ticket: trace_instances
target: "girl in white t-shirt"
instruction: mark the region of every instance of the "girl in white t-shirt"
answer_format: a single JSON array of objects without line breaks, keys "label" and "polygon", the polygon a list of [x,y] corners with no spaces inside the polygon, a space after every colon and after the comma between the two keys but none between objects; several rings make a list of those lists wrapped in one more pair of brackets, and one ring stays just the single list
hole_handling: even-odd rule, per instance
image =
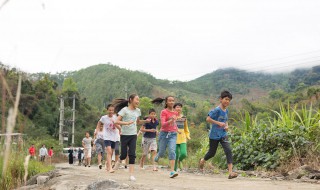
[{"label": "girl in white t-shirt", "polygon": [[111,161],[113,152],[116,146],[116,142],[119,141],[119,129],[121,132],[121,127],[115,123],[117,119],[116,115],[114,115],[114,107],[110,104],[109,104],[106,109],[107,109],[107,114],[101,117],[101,118],[98,123],[97,127],[102,124],[103,124],[103,129],[104,131],[103,136],[104,144],[106,151],[107,155],[106,164],[106,169],[111,173],[115,172],[114,171],[111,166]]}]

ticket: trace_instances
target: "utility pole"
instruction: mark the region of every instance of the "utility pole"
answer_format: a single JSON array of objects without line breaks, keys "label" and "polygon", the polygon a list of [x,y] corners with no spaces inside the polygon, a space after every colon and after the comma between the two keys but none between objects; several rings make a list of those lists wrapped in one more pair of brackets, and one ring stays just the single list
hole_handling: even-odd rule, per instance
[{"label": "utility pole", "polygon": [[59,130],[59,144],[62,145],[63,145],[63,134],[62,134],[64,123],[64,99],[62,94],[60,97],[60,115]]},{"label": "utility pole", "polygon": [[74,145],[74,134],[75,120],[75,93],[73,96],[73,107],[72,112],[73,112],[72,127],[72,148]]}]

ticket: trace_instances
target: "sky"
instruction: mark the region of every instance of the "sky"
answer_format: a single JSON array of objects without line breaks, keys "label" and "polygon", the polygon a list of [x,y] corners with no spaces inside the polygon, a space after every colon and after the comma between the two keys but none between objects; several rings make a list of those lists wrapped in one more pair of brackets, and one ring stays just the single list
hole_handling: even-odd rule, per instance
[{"label": "sky", "polygon": [[[188,81],[221,68],[233,67],[250,71],[267,72],[271,73],[289,71],[298,68],[306,68],[320,64],[320,1],[315,0],[181,0],[47,0],[9,0],[0,10],[0,62],[11,67],[15,67],[27,72],[48,72],[53,73],[65,71],[72,71],[103,63],[110,63],[126,69],[143,71],[161,79]],[[6,0],[0,0],[0,5]]]}]

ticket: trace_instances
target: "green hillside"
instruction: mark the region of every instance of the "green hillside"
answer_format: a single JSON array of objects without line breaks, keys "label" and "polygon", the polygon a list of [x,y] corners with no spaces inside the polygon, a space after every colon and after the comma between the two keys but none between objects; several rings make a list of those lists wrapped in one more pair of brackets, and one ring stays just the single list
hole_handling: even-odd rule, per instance
[{"label": "green hillside", "polygon": [[290,73],[273,74],[255,73],[231,68],[222,70],[218,70],[188,82],[172,81],[157,79],[151,75],[140,71],[132,71],[108,64],[102,64],[93,66],[74,72],[61,74],[52,76],[58,83],[62,84],[64,77],[71,77],[76,82],[80,94],[87,98],[87,102],[100,108],[106,103],[110,102],[113,98],[124,98],[126,94],[137,93],[142,97],[146,96],[152,98],[160,96],[175,95],[181,101],[193,104],[199,101],[216,99],[220,92],[226,89],[231,91],[235,96],[235,103],[239,102],[243,98],[258,100],[269,95],[270,92],[280,90],[286,93],[294,92],[303,88],[319,84],[320,78],[320,66],[313,67],[312,69],[304,69],[296,70]]},{"label": "green hillside", "polygon": [[[252,73],[235,69],[218,70],[188,82],[161,80],[157,79],[151,75],[143,72],[126,70],[109,64],[101,64],[77,71],[59,73],[54,75],[42,73],[33,74],[21,73],[14,69],[2,68],[4,77],[10,87],[10,93],[15,97],[17,87],[18,75],[23,76],[19,109],[19,115],[15,132],[25,133],[30,142],[46,139],[57,139],[59,126],[59,98],[62,94],[65,98],[65,109],[64,132],[69,133],[69,138],[65,145],[70,144],[71,136],[71,116],[72,95],[76,95],[76,102],[75,142],[76,146],[80,146],[85,130],[92,133],[101,114],[104,103],[108,103],[115,98],[124,98],[127,94],[138,93],[141,98],[140,105],[142,113],[146,114],[151,105],[150,98],[174,95],[177,101],[184,104],[183,111],[190,123],[192,138],[188,143],[189,152],[196,152],[188,158],[187,164],[192,167],[196,166],[203,152],[208,147],[207,130],[209,126],[205,121],[208,111],[218,104],[218,98],[220,91],[226,89],[231,91],[234,96],[229,110],[231,133],[237,167],[243,169],[253,169],[257,166],[272,169],[288,165],[295,156],[303,158],[313,165],[314,157],[318,157],[320,153],[319,131],[320,105],[320,66],[307,69],[300,69],[286,74],[274,74]],[[212,162],[219,167],[226,167],[221,150]],[[12,100],[6,96],[5,105],[6,112],[0,114],[8,114],[8,108],[12,106]],[[161,106],[155,108],[160,113]],[[305,147],[311,147],[310,151]]]}]

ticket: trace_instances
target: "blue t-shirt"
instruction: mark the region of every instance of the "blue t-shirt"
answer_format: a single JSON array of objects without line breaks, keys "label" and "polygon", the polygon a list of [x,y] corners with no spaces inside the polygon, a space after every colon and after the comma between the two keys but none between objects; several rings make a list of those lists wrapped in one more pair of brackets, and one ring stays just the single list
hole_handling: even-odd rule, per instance
[{"label": "blue t-shirt", "polygon": [[[218,106],[219,107],[217,107],[209,112],[208,115],[213,120],[221,122],[226,123],[228,119],[228,110],[224,111]],[[225,131],[224,127],[221,127],[216,124],[212,124],[212,126],[210,130],[209,137],[209,138],[214,140],[218,140],[222,139],[222,138],[227,136],[227,132]]]},{"label": "blue t-shirt", "polygon": [[[158,120],[156,118],[153,123],[153,121],[149,122],[151,123],[145,123],[144,125],[146,130],[147,129],[157,129],[157,127],[159,124]],[[156,138],[156,132],[145,132],[144,135],[145,138]]]}]

